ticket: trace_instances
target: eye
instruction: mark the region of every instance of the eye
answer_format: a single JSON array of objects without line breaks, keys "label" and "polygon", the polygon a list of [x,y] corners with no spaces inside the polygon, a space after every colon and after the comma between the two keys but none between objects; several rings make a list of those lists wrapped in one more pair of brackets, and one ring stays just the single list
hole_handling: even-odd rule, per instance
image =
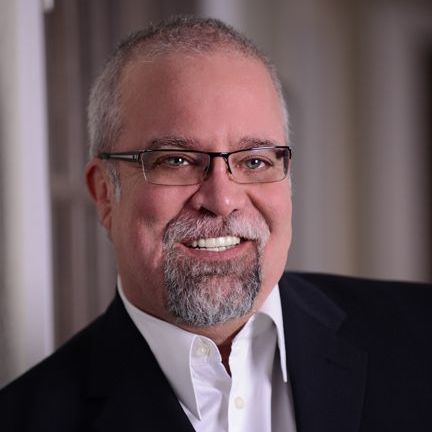
[{"label": "eye", "polygon": [[250,159],[246,161],[245,160],[245,164],[248,168],[252,169],[256,169],[262,166],[263,162],[263,161],[257,158],[253,158],[255,159]]},{"label": "eye", "polygon": [[248,169],[249,170],[253,170],[262,169],[272,166],[271,162],[263,158],[258,157],[254,156],[256,157],[251,157],[247,159],[244,159],[242,163],[244,167]]},{"label": "eye", "polygon": [[191,162],[184,157],[182,156],[170,155],[160,159],[158,164],[163,164],[175,167],[187,166],[191,164]]},{"label": "eye", "polygon": [[199,159],[191,153],[186,154],[178,153],[163,153],[163,154],[154,152],[156,153],[152,154],[153,160],[151,160],[151,165],[152,169],[186,168],[190,168],[199,165]]}]

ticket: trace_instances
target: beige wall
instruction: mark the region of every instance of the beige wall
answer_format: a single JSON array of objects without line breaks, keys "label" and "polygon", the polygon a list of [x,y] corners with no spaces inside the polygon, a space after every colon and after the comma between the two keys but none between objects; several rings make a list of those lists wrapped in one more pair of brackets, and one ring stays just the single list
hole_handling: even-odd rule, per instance
[{"label": "beige wall", "polygon": [[255,39],[277,64],[287,91],[292,116],[294,156],[294,240],[287,268],[350,274],[367,277],[421,280],[430,280],[432,276],[431,198],[432,194],[427,159],[432,151],[432,143],[426,141],[423,131],[428,127],[420,121],[423,117],[421,71],[422,57],[432,50],[432,3],[422,1],[384,1],[299,0],[263,2],[258,0],[232,2],[228,0],[202,2],[202,13],[227,19]]}]

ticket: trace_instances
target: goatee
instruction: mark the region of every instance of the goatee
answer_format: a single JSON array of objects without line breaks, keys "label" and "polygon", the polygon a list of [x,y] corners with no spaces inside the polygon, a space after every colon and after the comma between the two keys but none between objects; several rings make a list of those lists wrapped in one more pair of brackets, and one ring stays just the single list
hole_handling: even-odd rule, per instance
[{"label": "goatee", "polygon": [[[206,215],[198,216],[180,215],[168,225],[164,238],[164,279],[166,290],[166,308],[178,322],[195,327],[214,326],[235,318],[243,317],[251,311],[261,286],[262,276],[261,259],[263,250],[269,236],[269,229],[263,218],[258,215],[253,216],[233,214],[224,219]],[[184,254],[181,247],[176,247],[176,243],[194,239],[223,237],[234,236],[253,242],[253,247],[248,248],[246,253],[236,259],[211,261],[197,258]]]}]

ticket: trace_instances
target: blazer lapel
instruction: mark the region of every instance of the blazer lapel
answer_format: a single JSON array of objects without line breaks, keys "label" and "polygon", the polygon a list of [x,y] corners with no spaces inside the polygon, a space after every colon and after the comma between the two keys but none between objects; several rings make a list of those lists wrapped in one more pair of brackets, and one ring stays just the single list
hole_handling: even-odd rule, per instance
[{"label": "blazer lapel", "polygon": [[108,398],[104,407],[94,424],[94,431],[113,432],[123,431],[128,432],[159,431],[170,431],[193,432],[193,428],[172,391],[163,382],[155,383],[155,380],[143,380],[139,378],[131,380],[125,379]]},{"label": "blazer lapel", "polygon": [[286,343],[287,365],[292,388],[296,421],[298,432],[332,432],[336,431],[353,432],[359,430],[365,389],[367,354],[351,346],[338,335],[338,330],[345,319],[345,314],[316,287],[298,276],[291,274],[284,277],[280,283]]},{"label": "blazer lapel", "polygon": [[93,407],[93,431],[115,432],[170,431],[193,432],[194,430],[147,344],[128,316],[118,295],[95,329],[95,334],[88,380],[88,397]]}]

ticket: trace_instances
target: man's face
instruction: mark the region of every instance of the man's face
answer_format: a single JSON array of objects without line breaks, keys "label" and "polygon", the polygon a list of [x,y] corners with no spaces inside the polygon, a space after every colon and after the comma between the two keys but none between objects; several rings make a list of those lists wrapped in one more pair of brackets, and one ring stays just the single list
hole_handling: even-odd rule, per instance
[{"label": "man's face", "polygon": [[[250,308],[256,309],[264,300],[283,272],[291,236],[291,204],[289,179],[274,183],[250,184],[237,184],[228,177],[226,164],[222,158],[214,158],[208,177],[200,185],[184,186],[164,186],[147,183],[139,166],[124,162],[117,163],[121,184],[120,200],[116,201],[112,188],[108,187],[106,199],[97,201],[102,222],[109,233],[114,246],[120,275],[126,295],[135,305],[145,311],[168,321],[194,326],[214,325],[239,315],[247,316]],[[233,151],[265,141],[284,146],[285,138],[280,103],[267,71],[261,63],[237,54],[214,53],[207,55],[165,55],[152,61],[138,60],[127,66],[121,80],[121,104],[123,115],[123,131],[113,151],[129,151],[151,147],[175,148],[180,140],[187,148],[204,151]],[[223,250],[214,250],[206,239],[217,238],[229,241],[240,242]],[[196,318],[185,318],[178,310],[192,303],[197,303],[189,314]],[[201,238],[202,249],[194,247]]]}]

